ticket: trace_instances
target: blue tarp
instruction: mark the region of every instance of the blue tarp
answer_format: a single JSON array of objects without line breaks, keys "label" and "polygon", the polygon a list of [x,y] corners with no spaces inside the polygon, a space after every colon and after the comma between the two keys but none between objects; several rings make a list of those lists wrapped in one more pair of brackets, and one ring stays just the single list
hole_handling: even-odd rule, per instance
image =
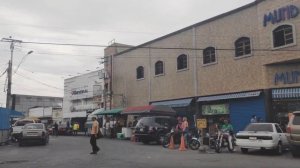
[{"label": "blue tarp", "polygon": [[17,117],[22,117],[25,115],[21,112],[20,112],[4,108],[1,108],[0,106],[0,129],[9,129],[10,127],[10,118]]},{"label": "blue tarp", "polygon": [[10,119],[9,114],[9,110],[4,108],[0,108],[0,130],[6,130],[10,128],[10,124],[9,121]]}]

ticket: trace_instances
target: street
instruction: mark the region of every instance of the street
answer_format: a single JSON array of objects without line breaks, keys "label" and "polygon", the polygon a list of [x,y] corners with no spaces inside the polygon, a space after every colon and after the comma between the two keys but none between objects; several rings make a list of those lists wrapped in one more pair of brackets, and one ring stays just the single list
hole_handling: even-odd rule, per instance
[{"label": "street", "polygon": [[207,168],[232,167],[244,167],[242,168],[265,167],[280,168],[285,167],[294,168],[299,167],[300,160],[298,159],[292,158],[291,154],[288,152],[281,156],[274,155],[269,152],[260,152],[255,151],[245,155],[242,154],[238,151],[233,154],[226,152],[220,154],[210,153],[199,153],[199,151],[182,151],[165,149],[157,145],[145,145],[124,140],[120,140],[102,139],[98,140],[101,150],[97,155],[90,155],[91,149],[88,137],[80,136],[74,137],[61,136],[57,137],[51,137],[50,142],[47,146],[35,145],[27,145],[23,147],[19,147],[17,144],[13,144],[6,146],[0,146],[0,168],[16,168],[20,167],[25,168],[62,168],[67,167],[78,168],[87,167],[91,168],[95,167],[108,168],[123,167],[121,168],[138,167],[146,168],[155,167],[169,168],[176,167],[203,167]]}]

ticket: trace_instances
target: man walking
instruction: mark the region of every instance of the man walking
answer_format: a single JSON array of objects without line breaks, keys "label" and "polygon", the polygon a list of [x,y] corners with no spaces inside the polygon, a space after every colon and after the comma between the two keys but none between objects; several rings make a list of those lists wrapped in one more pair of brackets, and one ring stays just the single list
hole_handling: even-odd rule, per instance
[{"label": "man walking", "polygon": [[58,125],[56,121],[54,125],[53,135],[59,136],[58,135]]},{"label": "man walking", "polygon": [[90,143],[92,147],[92,152],[89,154],[98,154],[96,153],[100,150],[98,146],[97,147],[97,143],[96,141],[99,129],[99,124],[97,120],[96,121],[96,117],[92,117],[92,122],[93,120],[91,132]]}]

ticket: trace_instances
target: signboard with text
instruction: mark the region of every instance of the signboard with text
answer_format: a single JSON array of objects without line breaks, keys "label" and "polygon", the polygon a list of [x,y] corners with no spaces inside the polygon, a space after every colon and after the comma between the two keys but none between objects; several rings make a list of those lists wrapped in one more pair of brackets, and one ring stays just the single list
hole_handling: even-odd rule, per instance
[{"label": "signboard with text", "polygon": [[207,128],[207,120],[205,119],[197,119],[197,128],[200,129]]},{"label": "signboard with text", "polygon": [[205,115],[218,115],[229,114],[229,104],[218,104],[216,105],[202,105],[202,114]]}]

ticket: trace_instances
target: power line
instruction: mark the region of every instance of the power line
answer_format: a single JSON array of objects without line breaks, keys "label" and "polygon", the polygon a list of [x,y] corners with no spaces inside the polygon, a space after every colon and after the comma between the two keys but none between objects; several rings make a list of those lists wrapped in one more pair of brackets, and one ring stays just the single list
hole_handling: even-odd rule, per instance
[{"label": "power line", "polygon": [[[143,44],[139,46],[132,46],[114,45],[107,45],[91,44],[87,44],[65,43],[47,42],[40,42],[26,41],[22,41],[22,43],[28,44],[47,45],[66,46],[86,47],[99,47],[97,48],[115,47],[131,49],[136,49],[140,48],[147,49],[169,50],[204,50],[207,48],[201,48],[183,47],[158,47],[144,46]],[[300,51],[300,49],[281,49],[275,51],[285,52],[287,51],[290,52]],[[224,51],[228,51],[237,50],[234,48],[215,48],[215,50]],[[274,51],[273,49],[265,49],[262,48],[258,49],[252,49],[252,51]],[[2,41],[5,42],[7,41]]]},{"label": "power line", "polygon": [[64,89],[56,87],[57,86],[53,86],[48,84],[35,79],[28,77],[29,76],[22,75],[18,73],[15,73],[18,75],[29,80],[34,81],[48,87],[53,88],[59,90],[64,90]]}]

